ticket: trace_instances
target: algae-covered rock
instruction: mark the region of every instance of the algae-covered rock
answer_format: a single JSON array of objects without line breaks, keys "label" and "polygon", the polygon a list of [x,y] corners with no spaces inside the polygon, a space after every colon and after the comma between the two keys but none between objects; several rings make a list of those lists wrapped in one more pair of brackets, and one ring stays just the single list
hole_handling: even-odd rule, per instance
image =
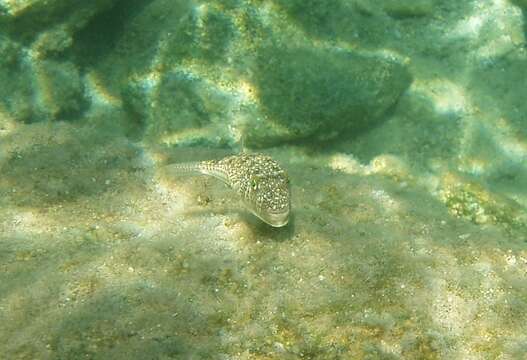
[{"label": "algae-covered rock", "polygon": [[508,230],[515,229],[525,229],[526,225],[526,219],[520,204],[513,200],[489,191],[481,184],[475,181],[470,180],[454,173],[446,173],[441,182],[440,200],[445,203],[451,214],[471,221],[477,224],[499,224]]},{"label": "algae-covered rock", "polygon": [[21,46],[7,37],[0,34],[0,71],[6,71],[6,67],[7,68],[13,65],[18,61],[20,54]]},{"label": "algae-covered rock", "polygon": [[247,83],[247,95],[239,95],[244,92],[235,84],[228,87],[219,86],[218,76],[210,73],[194,73],[170,70],[160,73],[155,69],[130,81],[123,94],[126,106],[144,120],[146,136],[155,140],[171,138],[168,142],[174,144],[204,143],[217,145],[237,142],[236,135],[230,130],[237,127],[246,146],[260,148],[285,142],[308,139],[325,140],[334,138],[345,131],[356,133],[372,127],[381,121],[383,114],[395,103],[411,82],[411,78],[404,65],[397,61],[376,55],[367,55],[333,49],[290,48],[262,47],[251,62],[246,62],[242,71],[252,74]]},{"label": "algae-covered rock", "polygon": [[213,139],[206,139],[207,136],[212,137],[220,135],[218,132],[214,133],[198,130],[210,126],[215,122],[223,122],[224,113],[228,107],[228,99],[215,87],[201,78],[179,71],[169,71],[162,74],[158,82],[152,83],[136,80],[131,81],[123,93],[127,107],[140,118],[142,119],[146,138],[159,140],[161,136],[166,139],[177,137],[180,132],[188,131],[182,135],[180,134],[179,139],[184,142],[198,142],[203,141],[208,142]]},{"label": "algae-covered rock", "polygon": [[21,59],[23,52],[23,47],[18,43],[6,36],[0,35],[0,82],[3,86],[0,86],[0,112],[10,116],[15,119],[25,121],[31,117],[31,104],[29,103],[31,95],[31,78],[29,73],[23,70],[24,66],[22,64]]},{"label": "algae-covered rock", "polygon": [[[374,55],[364,55],[347,51],[305,48],[289,49],[270,47],[261,50],[258,57],[254,80],[258,90],[262,107],[267,117],[267,121],[284,128],[291,138],[297,140],[312,137],[324,140],[333,138],[343,131],[358,132],[374,126],[388,109],[396,103],[399,97],[409,86],[411,78],[404,65],[394,60]],[[262,127],[248,126],[246,136],[248,144],[259,146],[277,141],[271,134],[262,131]]]},{"label": "algae-covered rock", "polygon": [[35,60],[31,65],[19,63],[20,59],[15,56],[10,62],[10,66],[0,66],[0,79],[3,85],[0,89],[0,109],[16,121],[25,122],[34,122],[48,120],[61,120],[69,118],[79,113],[85,101],[84,86],[77,68],[73,63],[53,60]]},{"label": "algae-covered rock", "polygon": [[[114,29],[111,16],[101,25],[95,21],[91,23],[80,33],[79,38],[83,40],[76,48],[79,57],[88,59],[87,63],[92,66],[102,60],[96,56],[100,51],[100,45],[106,43],[106,36],[96,33],[102,27],[114,36],[114,46],[104,49],[108,55],[106,66],[113,68],[108,75],[112,77],[121,76],[125,79],[130,73],[142,75],[149,72],[168,71],[176,64],[180,66],[182,62],[187,61],[187,65],[199,62],[210,64],[224,61],[225,52],[229,49],[236,30],[231,16],[226,13],[206,4],[199,6],[186,1],[156,0],[146,2],[140,7],[125,9],[133,21],[123,21],[122,27]],[[120,16],[121,12],[115,11],[116,16]]]},{"label": "algae-covered rock", "polygon": [[40,61],[35,68],[35,81],[33,90],[36,98],[35,108],[36,120],[51,120],[64,119],[76,114],[80,111],[84,101],[84,85],[81,79],[78,68],[72,62],[61,62],[50,60]]},{"label": "algae-covered rock", "polygon": [[527,8],[527,0],[510,0],[512,3],[518,6],[525,8]]},{"label": "algae-covered rock", "polygon": [[351,2],[343,1],[339,0],[335,1],[301,0],[276,0],[276,2],[288,15],[292,19],[298,24],[307,32],[314,35],[326,37],[348,32],[355,29],[359,26],[356,20],[356,15]]},{"label": "algae-covered rock", "polygon": [[101,11],[108,9],[116,0],[73,1],[65,0],[22,0],[18,1],[0,0],[0,25],[3,31],[15,37],[27,40],[31,40],[35,36],[42,32],[47,30],[58,24],[62,24],[72,32],[84,26],[90,19],[94,15]]},{"label": "algae-covered rock", "polygon": [[0,0],[0,78],[2,85],[0,89],[0,110],[13,119],[22,122],[32,122],[46,120],[64,120],[79,114],[85,101],[84,92],[84,85],[80,76],[79,67],[64,53],[73,45],[75,33],[89,22],[94,15],[108,9],[116,0],[77,1],[57,0],[38,0],[16,1]]},{"label": "algae-covered rock", "polygon": [[383,12],[395,18],[405,18],[410,17],[429,16],[434,12],[435,0],[382,0],[378,1],[362,0],[357,0],[356,5],[363,11],[376,14],[382,12]]},{"label": "algae-covered rock", "polygon": [[[306,139],[319,140],[332,139],[343,131],[358,132],[374,126],[411,83],[411,78],[405,66],[401,62],[385,56],[348,51],[332,45],[316,47],[302,35],[293,35],[294,28],[287,30],[294,39],[285,44],[280,33],[283,28],[278,17],[264,17],[251,5],[243,3],[238,12],[223,2],[204,3],[197,7],[161,0],[155,0],[144,7],[134,17],[134,21],[124,24],[122,35],[116,42],[119,56],[109,55],[100,66],[110,84],[123,84],[118,90],[123,96],[125,108],[144,125],[145,135],[151,140],[174,144],[231,144],[239,142],[240,136],[248,147],[265,147],[281,143]],[[283,10],[303,23],[310,23],[310,15],[304,18],[299,3],[280,2],[277,14]],[[339,17],[339,12],[324,5],[312,3],[314,15],[327,10],[328,18]],[[352,7],[342,4],[342,13],[350,12]]]},{"label": "algae-covered rock", "polygon": [[432,14],[434,10],[434,0],[411,0],[407,1],[395,0],[385,0],[381,2],[384,9],[390,16],[396,17],[406,17],[427,16]]}]

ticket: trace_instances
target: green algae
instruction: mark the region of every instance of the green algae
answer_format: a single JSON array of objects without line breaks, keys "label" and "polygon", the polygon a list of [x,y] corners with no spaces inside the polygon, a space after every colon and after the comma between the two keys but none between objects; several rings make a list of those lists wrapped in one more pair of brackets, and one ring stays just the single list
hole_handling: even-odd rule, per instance
[{"label": "green algae", "polygon": [[[306,48],[292,49],[271,47],[261,49],[258,56],[258,70],[255,81],[258,87],[263,107],[268,117],[288,129],[293,136],[300,139],[312,136],[324,139],[331,139],[342,131],[358,132],[373,127],[380,116],[395,103],[400,95],[409,85],[411,78],[402,65],[397,62],[340,51],[332,51],[321,52]],[[262,136],[260,132],[249,133],[248,140]]]},{"label": "green algae", "polygon": [[498,224],[511,231],[522,231],[527,228],[522,216],[521,206],[512,200],[506,199],[493,194],[486,189],[481,184],[468,180],[470,181],[463,181],[453,185],[446,185],[442,192],[442,198],[451,213],[458,217],[461,217],[471,221],[476,224]]}]

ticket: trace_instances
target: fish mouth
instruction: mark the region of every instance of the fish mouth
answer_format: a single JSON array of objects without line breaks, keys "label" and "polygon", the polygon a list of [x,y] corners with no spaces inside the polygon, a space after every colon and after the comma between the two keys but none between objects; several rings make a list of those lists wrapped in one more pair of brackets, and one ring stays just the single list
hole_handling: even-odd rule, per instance
[{"label": "fish mouth", "polygon": [[282,227],[288,224],[289,218],[289,211],[285,211],[287,212],[273,213],[256,214],[258,217],[269,225],[273,227]]},{"label": "fish mouth", "polygon": [[267,224],[273,227],[282,227],[287,225],[289,221],[290,209],[289,207],[285,208],[280,211],[275,212],[267,211],[264,209],[258,209],[252,204],[245,203],[249,211],[261,220]]}]

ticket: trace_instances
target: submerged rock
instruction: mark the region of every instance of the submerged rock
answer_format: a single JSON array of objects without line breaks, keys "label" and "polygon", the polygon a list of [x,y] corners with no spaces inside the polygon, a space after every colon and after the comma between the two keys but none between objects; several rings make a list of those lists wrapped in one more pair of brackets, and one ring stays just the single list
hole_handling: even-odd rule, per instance
[{"label": "submerged rock", "polygon": [[378,13],[383,12],[394,18],[402,18],[426,16],[433,14],[435,4],[435,0],[383,0],[379,1],[357,0],[356,3],[361,10],[370,13]]},{"label": "submerged rock", "polygon": [[228,101],[220,91],[203,79],[181,71],[168,71],[160,75],[159,81],[152,82],[144,79],[135,79],[129,82],[123,93],[127,108],[137,114],[142,119],[146,137],[150,139],[157,139],[161,136],[166,137],[173,137],[178,133],[186,131],[187,135],[193,132],[200,132],[200,129],[209,126],[214,122],[221,122],[225,125],[224,112],[228,105]]},{"label": "submerged rock", "polygon": [[44,32],[57,26],[63,26],[66,31],[71,33],[78,29],[83,27],[90,19],[94,15],[109,8],[116,0],[75,1],[61,0],[36,0],[16,1],[0,0],[0,23],[2,30],[14,37],[23,39],[27,41]]},{"label": "submerged rock", "polygon": [[110,8],[117,0],[100,0],[85,2],[57,0],[10,1],[0,0],[0,79],[3,85],[0,91],[0,111],[14,120],[21,122],[32,122],[50,120],[63,120],[78,116],[86,100],[84,93],[84,84],[80,76],[80,67],[65,53],[73,46],[75,33],[89,22],[93,16]]},{"label": "submerged rock", "polygon": [[39,99],[35,105],[35,113],[40,118],[36,120],[48,119],[52,120],[59,119],[64,119],[79,112],[83,104],[84,100],[83,96],[84,84],[81,80],[78,68],[72,62],[59,62],[50,60],[46,60],[39,63],[35,70],[35,74],[36,82],[34,90]]},{"label": "submerged rock", "polygon": [[0,66],[0,78],[4,85],[0,90],[0,110],[15,120],[22,122],[34,122],[48,120],[58,120],[70,118],[80,112],[85,101],[84,94],[84,86],[77,67],[73,63],[53,60],[36,60],[31,62],[15,57],[7,66]]},{"label": "submerged rock", "polygon": [[[248,143],[253,146],[264,146],[284,140],[299,140],[311,137],[322,140],[327,140],[335,137],[345,131],[358,132],[374,126],[385,112],[396,103],[399,97],[407,88],[411,82],[411,77],[404,65],[391,59],[375,55],[365,55],[347,51],[303,48],[296,49],[266,48],[260,51],[257,61],[257,70],[254,77],[254,82],[258,88],[261,104],[266,117],[263,124],[255,121],[247,126],[245,135]],[[281,132],[265,131],[277,124]]]},{"label": "submerged rock", "polygon": [[527,0],[511,0],[512,3],[519,6],[527,9]]},{"label": "submerged rock", "polygon": [[0,69],[1,69],[15,65],[18,60],[19,56],[20,56],[21,46],[7,37],[0,34]]}]

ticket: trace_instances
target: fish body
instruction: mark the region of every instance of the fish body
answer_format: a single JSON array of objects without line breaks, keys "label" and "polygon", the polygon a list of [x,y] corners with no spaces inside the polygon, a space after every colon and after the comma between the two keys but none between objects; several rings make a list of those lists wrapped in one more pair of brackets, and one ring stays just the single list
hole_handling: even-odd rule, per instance
[{"label": "fish body", "polygon": [[268,155],[243,153],[241,154],[228,156],[220,160],[211,160],[198,162],[180,163],[168,165],[168,169],[173,175],[194,174],[202,174],[212,176],[220,180],[236,191],[247,208],[256,216],[273,227],[281,227],[288,224],[290,209],[290,196],[289,179],[284,169]]}]

